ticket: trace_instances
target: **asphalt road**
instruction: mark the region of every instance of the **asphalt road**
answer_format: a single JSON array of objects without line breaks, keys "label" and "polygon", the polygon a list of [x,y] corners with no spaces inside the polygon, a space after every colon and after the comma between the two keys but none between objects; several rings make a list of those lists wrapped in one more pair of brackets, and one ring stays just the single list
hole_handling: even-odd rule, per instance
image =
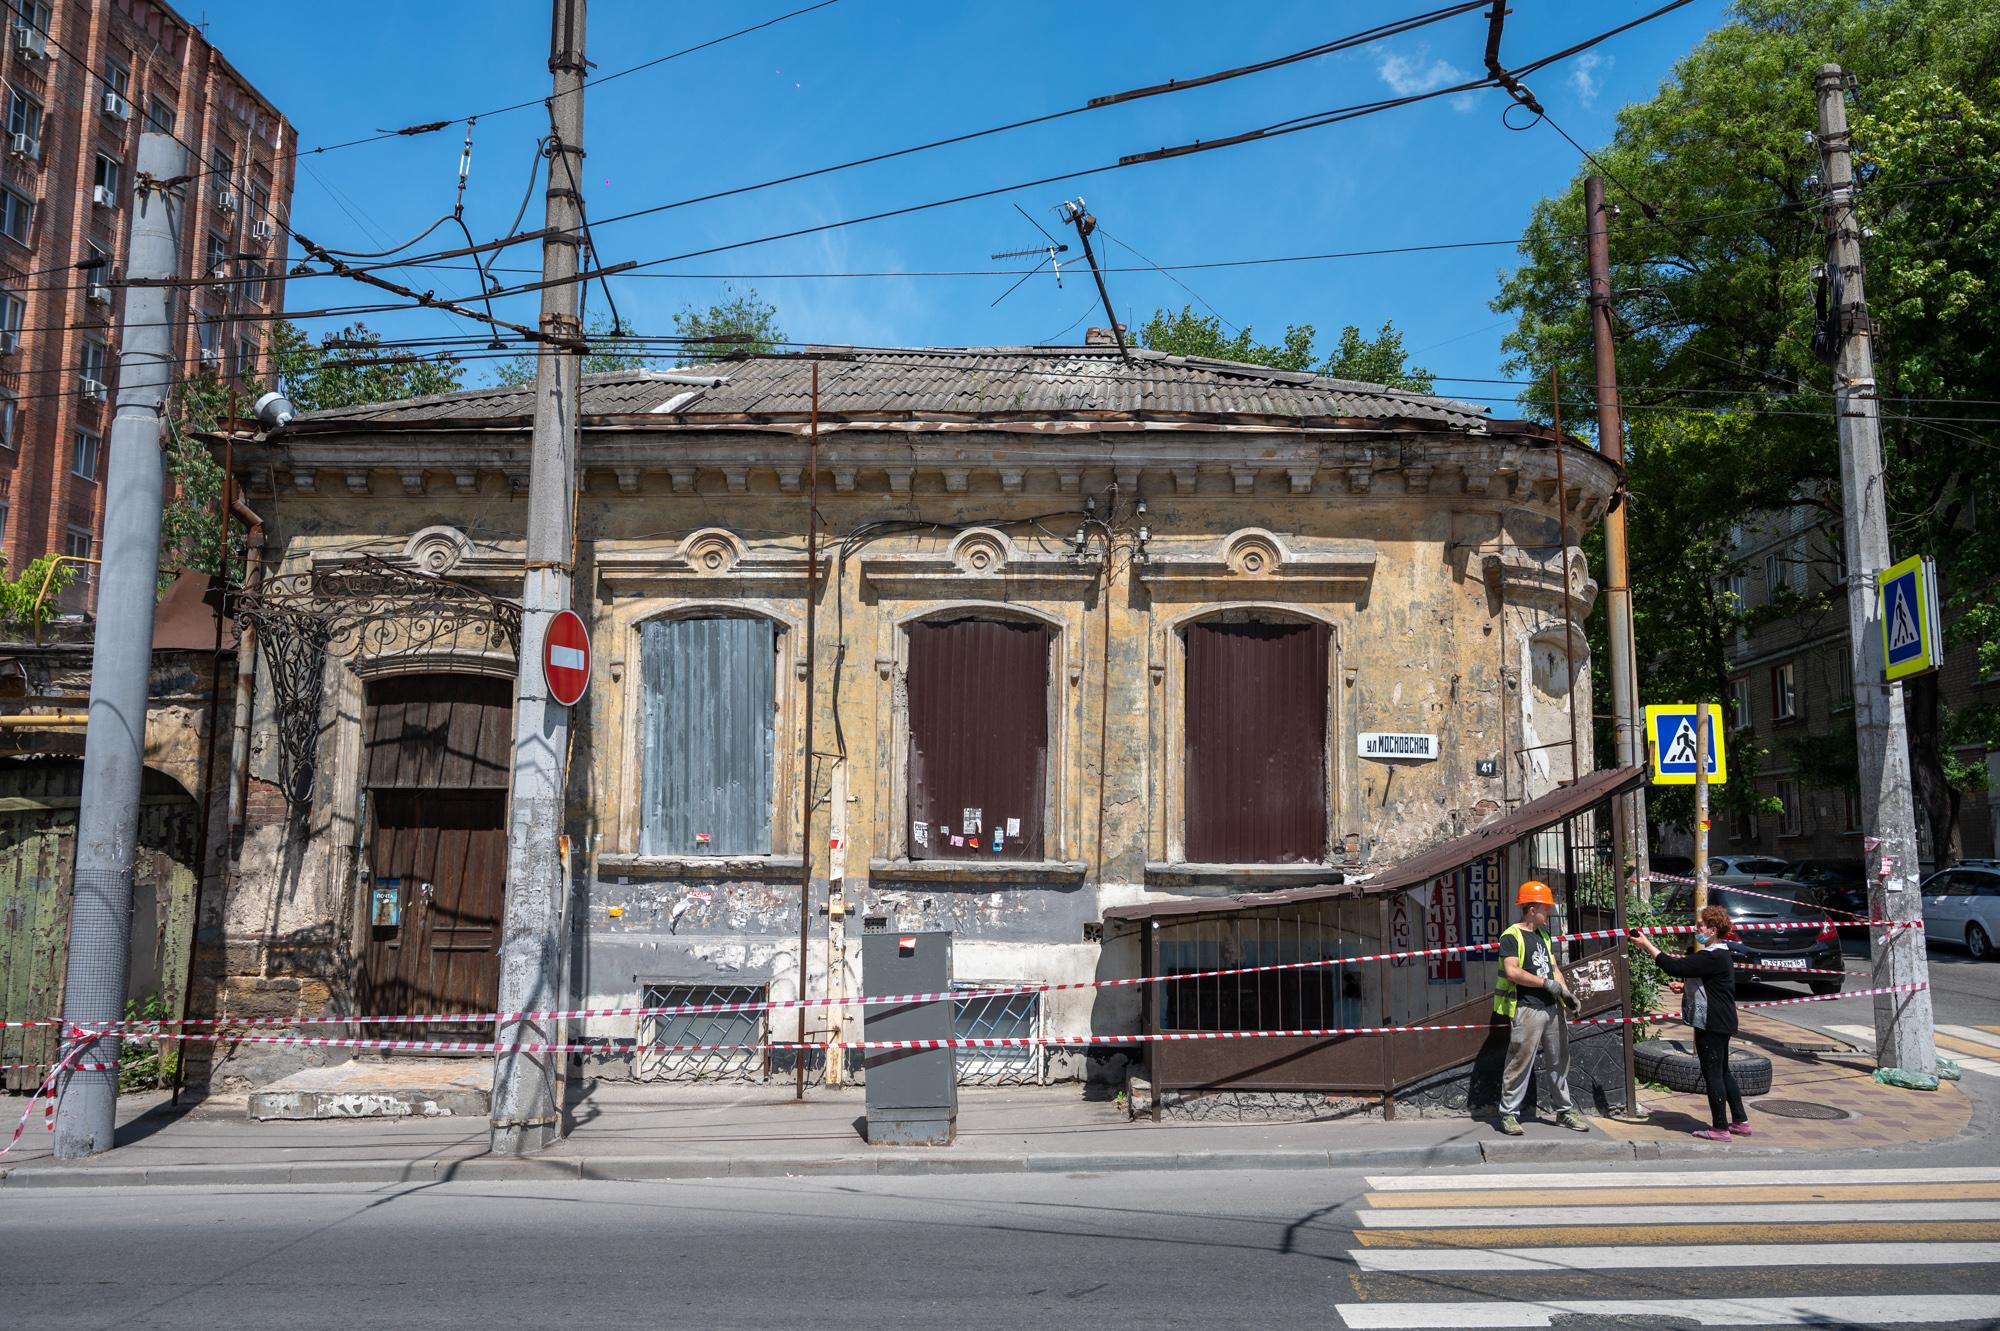
[{"label": "asphalt road", "polygon": [[1463,1169],[1396,1176],[1335,1172],[781,1179],[668,1184],[448,1185],[382,1188],[22,1191],[0,1198],[0,1304],[7,1326],[83,1328],[512,1327],[871,1328],[1327,1326],[1408,1327],[2000,1324],[2000,1169],[1961,1166],[1834,1173],[1838,1160],[1788,1172],[1765,1160],[1752,1165],[1611,1166],[1572,1174]]},{"label": "asphalt road", "polygon": [[[2000,1025],[2000,962],[1973,962],[1963,948],[1932,943],[1928,949],[1933,1014],[1936,1024],[1980,1028]],[[1874,998],[1855,998],[1797,1005],[1770,1010],[1774,1016],[1822,1030],[1841,1025],[1872,1027]],[[1805,995],[1806,986],[1790,983],[1740,983],[1740,1000],[1782,999]],[[1850,947],[1846,966],[1854,978],[1847,981],[1850,987],[1867,987],[1868,960],[1856,948]]]}]

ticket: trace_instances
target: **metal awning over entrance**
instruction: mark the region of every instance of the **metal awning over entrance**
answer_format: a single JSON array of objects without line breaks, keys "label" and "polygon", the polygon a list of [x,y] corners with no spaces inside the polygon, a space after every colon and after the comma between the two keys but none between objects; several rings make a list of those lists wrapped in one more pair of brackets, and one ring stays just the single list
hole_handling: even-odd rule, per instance
[{"label": "metal awning over entrance", "polygon": [[[1620,865],[1627,861],[1612,818],[1612,800],[1642,784],[1642,768],[1596,772],[1480,827],[1358,882],[1222,897],[1155,901],[1106,909],[1106,925],[1140,928],[1143,974],[1161,981],[1143,986],[1143,1028],[1148,1034],[1193,1036],[1149,1044],[1153,1085],[1158,1089],[1300,1091],[1378,1095],[1390,1103],[1398,1091],[1474,1062],[1506,1028],[1489,1029],[1497,953],[1487,948],[1516,917],[1511,887],[1527,877],[1549,882],[1558,899],[1557,932],[1612,930],[1622,918]],[[1587,1016],[1623,1008],[1626,989],[1624,950],[1614,936],[1568,945],[1565,956]],[[1307,1035],[1261,1034],[1301,1030],[1351,1032]]]}]

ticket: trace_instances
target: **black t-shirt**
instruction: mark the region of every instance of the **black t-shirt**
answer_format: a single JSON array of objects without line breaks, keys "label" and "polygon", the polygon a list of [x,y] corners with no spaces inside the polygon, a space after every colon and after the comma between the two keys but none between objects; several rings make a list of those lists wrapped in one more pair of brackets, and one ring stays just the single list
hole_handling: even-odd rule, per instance
[{"label": "black t-shirt", "polygon": [[[1554,974],[1554,962],[1547,935],[1523,925],[1516,925],[1523,942],[1521,965],[1525,971],[1544,981],[1552,979]],[[1518,1003],[1539,1008],[1554,1007],[1556,1001],[1551,991],[1546,988],[1521,985],[1517,987]]]}]

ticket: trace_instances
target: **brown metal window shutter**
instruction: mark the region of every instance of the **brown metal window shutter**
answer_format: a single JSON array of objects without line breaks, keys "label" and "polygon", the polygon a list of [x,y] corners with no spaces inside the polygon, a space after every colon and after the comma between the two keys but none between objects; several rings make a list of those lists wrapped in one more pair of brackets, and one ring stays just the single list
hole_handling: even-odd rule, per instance
[{"label": "brown metal window shutter", "polygon": [[1326,844],[1326,762],[1329,629],[1323,625],[1271,623],[1197,623],[1188,629],[1186,680],[1186,854],[1190,861],[1202,863],[1316,862],[1324,859]]},{"label": "brown metal window shutter", "polygon": [[[1047,707],[1049,634],[1043,627],[1015,622],[968,619],[948,622],[919,622],[911,627],[908,677],[910,818],[907,843],[912,858],[1042,859],[1048,737]],[[980,830],[967,833],[965,811],[979,810]],[[997,827],[1004,838],[999,852],[993,849],[992,834]],[[1018,820],[1019,835],[1008,832],[1010,820]],[[965,837],[964,845],[950,845],[950,836]],[[916,835],[917,823],[925,824],[926,837]]]}]

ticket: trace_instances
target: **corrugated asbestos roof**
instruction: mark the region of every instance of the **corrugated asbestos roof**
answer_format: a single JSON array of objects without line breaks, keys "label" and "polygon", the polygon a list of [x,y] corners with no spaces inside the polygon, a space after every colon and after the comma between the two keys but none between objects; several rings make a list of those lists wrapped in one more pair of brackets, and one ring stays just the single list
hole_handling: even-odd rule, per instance
[{"label": "corrugated asbestos roof", "polygon": [[1170,916],[1226,914],[1300,902],[1348,897],[1372,897],[1404,890],[1467,864],[1529,834],[1554,826],[1602,801],[1643,784],[1647,772],[1641,767],[1603,769],[1583,776],[1575,784],[1559,788],[1477,828],[1377,872],[1361,883],[1317,886],[1214,898],[1175,898],[1107,908],[1102,914],[1107,922],[1133,922]]},{"label": "corrugated asbestos roof", "polygon": [[[585,377],[582,409],[586,419],[653,414],[681,422],[804,418],[811,407],[811,365],[820,362],[820,415],[830,418],[996,418],[1113,415],[1321,420],[1392,420],[1456,430],[1483,430],[1487,419],[1484,407],[1372,385],[1215,360],[1179,357],[1135,349],[1127,362],[1112,348],[1029,347],[833,350],[824,353],[730,359],[672,372],[677,377],[712,375],[726,380],[713,388],[676,383],[650,370]],[[293,425],[335,430],[344,424],[475,425],[518,421],[530,416],[532,390],[526,386],[481,389],[308,413]]]}]

